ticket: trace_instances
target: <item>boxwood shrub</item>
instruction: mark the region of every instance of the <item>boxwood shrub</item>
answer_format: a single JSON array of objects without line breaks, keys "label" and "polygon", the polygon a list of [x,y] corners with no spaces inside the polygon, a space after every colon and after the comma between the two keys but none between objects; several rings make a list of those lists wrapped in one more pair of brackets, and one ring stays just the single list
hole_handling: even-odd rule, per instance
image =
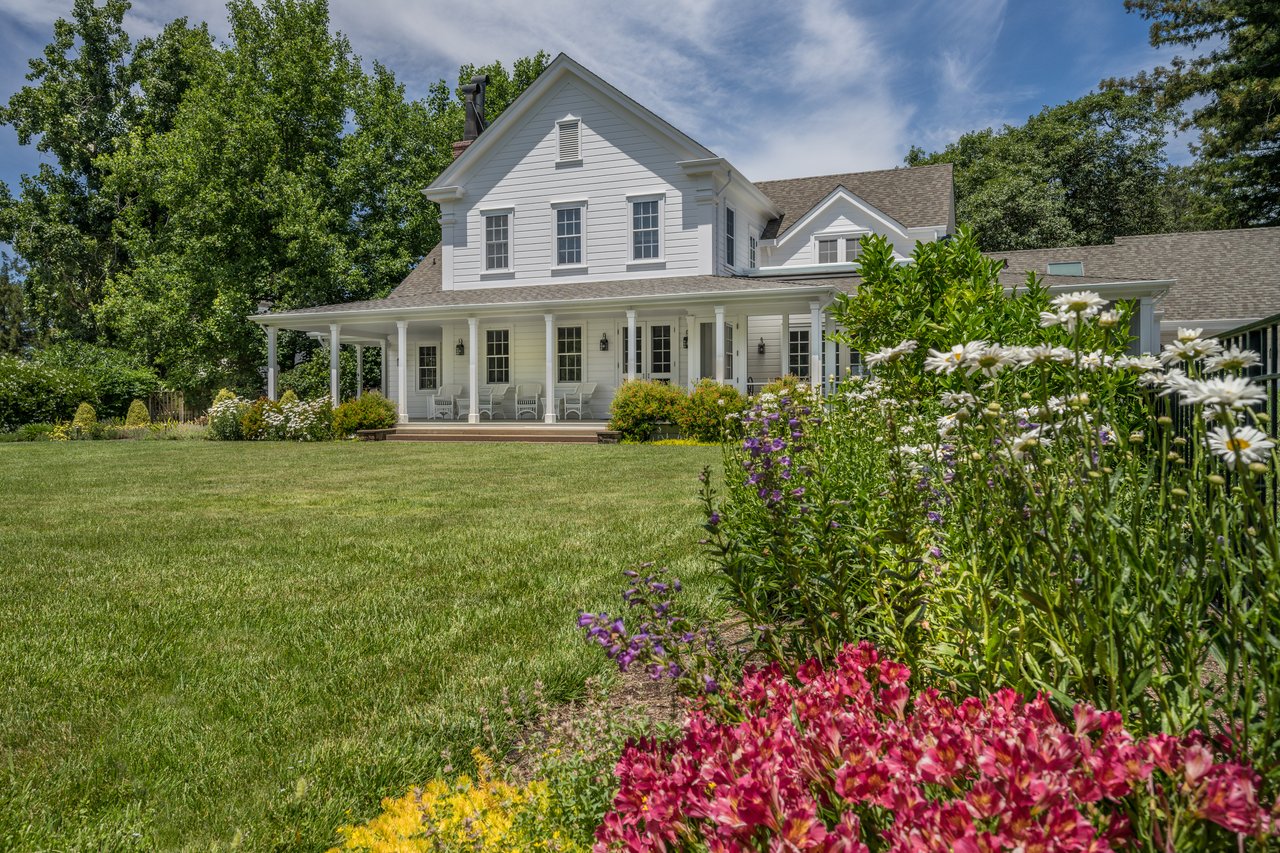
[{"label": "boxwood shrub", "polygon": [[610,408],[609,429],[619,432],[624,441],[644,442],[649,441],[658,425],[664,423],[678,423],[688,398],[680,387],[649,380],[628,380],[618,389]]},{"label": "boxwood shrub", "polygon": [[397,419],[395,404],[377,392],[367,392],[357,399],[346,400],[334,410],[333,425],[335,437],[342,438],[350,436],[360,430],[375,429],[387,429],[395,426]]}]

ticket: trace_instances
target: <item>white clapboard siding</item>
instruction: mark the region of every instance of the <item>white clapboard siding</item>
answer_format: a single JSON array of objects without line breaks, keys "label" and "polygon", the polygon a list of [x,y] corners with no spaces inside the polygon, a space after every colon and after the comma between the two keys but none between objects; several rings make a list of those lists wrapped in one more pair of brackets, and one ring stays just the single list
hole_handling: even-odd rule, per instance
[{"label": "white clapboard siding", "polygon": [[[772,249],[769,261],[770,266],[807,266],[817,264],[816,238],[823,235],[840,236],[866,232],[881,233],[889,240],[897,254],[909,256],[914,249],[914,240],[905,231],[895,228],[889,228],[847,199],[838,199],[822,211],[799,230],[787,231],[779,245]],[[841,247],[841,260],[843,261],[843,247]]]},{"label": "white clapboard siding", "polygon": [[[709,271],[700,261],[698,232],[704,215],[693,202],[694,184],[676,164],[683,157],[675,145],[574,82],[568,80],[546,95],[540,107],[527,117],[464,178],[464,198],[451,206],[456,222],[452,255],[452,282],[445,287],[506,286],[521,282],[544,282],[552,279],[554,222],[552,201],[586,200],[585,271],[574,274],[589,279],[690,275]],[[630,207],[626,196],[653,192],[663,193],[663,263],[630,270]],[[483,210],[512,209],[512,272],[508,275],[484,274]],[[558,166],[560,137],[557,121],[570,116],[579,118],[581,165]]]}]

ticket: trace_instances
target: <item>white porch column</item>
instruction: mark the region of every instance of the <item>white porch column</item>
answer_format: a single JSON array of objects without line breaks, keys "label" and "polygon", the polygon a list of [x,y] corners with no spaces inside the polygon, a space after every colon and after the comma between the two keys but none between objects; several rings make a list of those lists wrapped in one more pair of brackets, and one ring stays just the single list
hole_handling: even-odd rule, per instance
[{"label": "white porch column", "polygon": [[478,366],[478,318],[468,317],[469,331],[469,407],[468,422],[479,424],[480,420],[478,386],[479,377]]},{"label": "white porch column", "polygon": [[397,358],[398,418],[400,423],[408,423],[409,419],[407,395],[408,391],[407,370],[407,333],[408,321],[400,319],[397,323],[398,340],[397,345]]},{"label": "white porch column", "polygon": [[626,313],[627,325],[627,342],[625,360],[625,375],[628,380],[635,380],[637,371],[636,356],[637,345],[636,336],[636,311],[627,309]]},{"label": "white porch column", "polygon": [[825,380],[823,375],[822,352],[823,316],[820,302],[816,300],[810,302],[810,324],[811,322],[809,351],[810,357],[810,385],[816,388],[821,388]]},{"label": "white porch column", "polygon": [[790,314],[785,312],[781,315],[780,332],[780,356],[779,377],[785,376],[790,373]]},{"label": "white porch column", "polygon": [[336,406],[340,404],[340,324],[330,324],[330,396],[332,405]]},{"label": "white porch column", "polygon": [[546,359],[545,372],[545,384],[546,392],[544,414],[544,421],[549,424],[556,422],[558,414],[555,395],[556,363],[555,316],[551,313],[545,313],[544,317],[545,323],[545,355]]},{"label": "white porch column", "polygon": [[702,371],[701,358],[701,323],[695,315],[689,315],[687,319],[687,329],[689,336],[689,355],[688,359],[689,379],[690,390],[700,381]]},{"label": "white porch column", "polygon": [[717,383],[725,383],[725,345],[724,324],[725,310],[724,306],[714,306],[714,339],[715,343],[714,350],[714,378]]},{"label": "white porch column", "polygon": [[278,367],[277,344],[277,328],[273,326],[266,326],[267,340],[267,398],[273,401],[277,400],[277,379]]},{"label": "white porch column", "polygon": [[836,343],[834,337],[828,335],[824,342],[825,350],[824,366],[825,368],[824,383],[828,394],[834,393],[835,387],[835,380],[831,378],[838,375],[838,371]]},{"label": "white porch column", "polygon": [[356,389],[355,394],[357,400],[362,396],[363,384],[363,352],[364,348],[362,344],[357,344],[355,348],[356,360]]},{"label": "white porch column", "polygon": [[676,318],[676,322],[672,325],[671,353],[672,351],[672,385],[679,385],[679,378],[681,374],[681,353],[682,349],[681,340],[681,322],[680,318]]}]

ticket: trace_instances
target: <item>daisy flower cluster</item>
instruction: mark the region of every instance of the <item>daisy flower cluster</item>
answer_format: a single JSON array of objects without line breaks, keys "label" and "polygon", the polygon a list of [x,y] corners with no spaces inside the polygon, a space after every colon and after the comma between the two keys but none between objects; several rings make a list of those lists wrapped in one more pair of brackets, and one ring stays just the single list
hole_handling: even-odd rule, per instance
[{"label": "daisy flower cluster", "polygon": [[1222,839],[1273,836],[1279,808],[1259,805],[1260,776],[1248,766],[1220,760],[1202,736],[1136,738],[1123,727],[1120,715],[1077,704],[1069,722],[1061,722],[1043,696],[1027,701],[1009,689],[956,702],[931,689],[911,697],[908,669],[864,643],[845,646],[828,669],[810,660],[792,681],[777,665],[747,674],[728,698],[741,712],[730,720],[698,709],[686,721],[682,739],[668,743],[641,742],[628,747],[615,769],[622,786],[596,835],[596,850],[664,851],[673,849],[827,851],[860,853],[873,847],[903,853],[919,851],[1107,851],[1127,848],[1133,836],[1129,814],[1154,815],[1169,849],[1180,849],[1181,836],[1214,824]]}]

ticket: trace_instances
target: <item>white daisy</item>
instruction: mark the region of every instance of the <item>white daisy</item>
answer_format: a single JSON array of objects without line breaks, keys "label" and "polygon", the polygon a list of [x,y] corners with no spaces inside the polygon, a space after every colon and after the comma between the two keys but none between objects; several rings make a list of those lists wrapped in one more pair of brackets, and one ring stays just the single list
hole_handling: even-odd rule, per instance
[{"label": "white daisy", "polygon": [[1219,354],[1213,356],[1206,360],[1205,368],[1209,373],[1224,370],[1238,371],[1260,364],[1260,357],[1257,352],[1232,347],[1224,350]]},{"label": "white daisy", "polygon": [[1051,304],[1063,313],[1071,313],[1084,316],[1092,316],[1102,310],[1108,304],[1098,293],[1091,291],[1078,291],[1060,295],[1051,300]]},{"label": "white daisy", "polygon": [[1233,462],[1239,465],[1265,461],[1275,443],[1264,433],[1251,426],[1240,426],[1231,431],[1226,427],[1219,426],[1212,431],[1208,438],[1209,447],[1227,462]]},{"label": "white daisy", "polygon": [[1114,310],[1107,310],[1099,313],[1098,318],[1099,325],[1105,328],[1109,328],[1118,324],[1120,320],[1120,316],[1118,312]]},{"label": "white daisy", "polygon": [[995,345],[984,346],[979,350],[966,356],[967,371],[970,376],[975,372],[980,371],[986,376],[993,377],[1006,367],[1013,363],[1013,359],[1005,349],[996,343]]},{"label": "white daisy", "polygon": [[977,402],[973,395],[967,392],[944,392],[940,398],[941,404],[951,409],[969,408]]},{"label": "white daisy", "polygon": [[1181,342],[1188,342],[1196,340],[1200,338],[1203,332],[1203,328],[1185,328],[1179,327],[1176,335],[1176,339]]},{"label": "white daisy", "polygon": [[1138,356],[1124,355],[1116,359],[1115,366],[1119,369],[1131,370],[1137,372],[1147,372],[1161,369],[1161,362],[1156,356],[1148,354],[1136,355]]},{"label": "white daisy", "polygon": [[915,340],[906,340],[895,346],[881,349],[876,352],[865,355],[864,359],[867,366],[874,367],[884,364],[890,364],[897,361],[903,356],[912,352],[918,347]]},{"label": "white daisy", "polygon": [[1266,402],[1267,397],[1266,390],[1261,386],[1243,377],[1235,376],[1222,376],[1199,381],[1189,381],[1184,389],[1179,389],[1183,405],[1201,404],[1239,410]]},{"label": "white daisy", "polygon": [[1046,344],[1035,345],[1037,346],[1019,348],[1017,355],[1018,360],[1025,365],[1042,365],[1050,362],[1054,360],[1054,348]]},{"label": "white daisy", "polygon": [[1095,350],[1081,355],[1079,363],[1082,368],[1089,371],[1095,371],[1103,367],[1105,363],[1104,354],[1099,350]]}]

